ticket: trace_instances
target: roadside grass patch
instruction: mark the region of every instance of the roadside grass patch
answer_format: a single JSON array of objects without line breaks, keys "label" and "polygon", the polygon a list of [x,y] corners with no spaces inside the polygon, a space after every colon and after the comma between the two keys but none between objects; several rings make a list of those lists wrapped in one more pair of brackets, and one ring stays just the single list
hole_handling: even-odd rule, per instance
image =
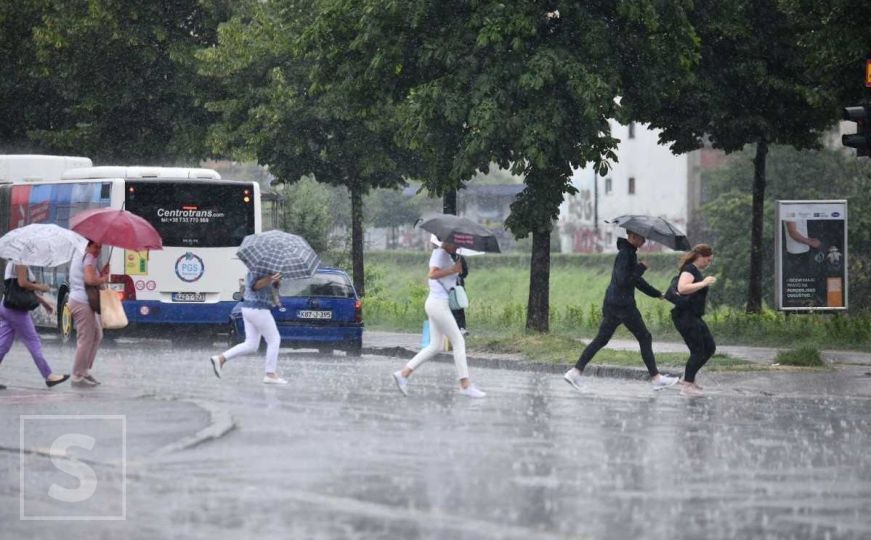
[{"label": "roadside grass patch", "polygon": [[786,366],[809,367],[819,368],[826,367],[825,363],[822,359],[819,351],[816,347],[804,346],[780,352],[776,357],[775,362]]}]

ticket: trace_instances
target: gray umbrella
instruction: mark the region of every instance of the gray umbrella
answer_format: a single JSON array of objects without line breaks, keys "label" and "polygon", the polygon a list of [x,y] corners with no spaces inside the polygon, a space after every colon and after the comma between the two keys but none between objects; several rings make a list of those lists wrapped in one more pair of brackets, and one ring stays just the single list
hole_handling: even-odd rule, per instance
[{"label": "gray umbrella", "polygon": [[617,217],[610,222],[624,228],[628,231],[635,233],[649,240],[655,241],[672,249],[677,250],[687,251],[691,249],[690,244],[684,232],[663,218],[646,215],[625,215]]},{"label": "gray umbrella", "polygon": [[249,235],[244,238],[237,252],[239,257],[252,273],[258,276],[262,276],[281,273],[282,277],[290,279],[312,277],[320,264],[320,259],[304,238],[278,230],[271,230],[263,233]]},{"label": "gray umbrella", "polygon": [[478,251],[499,253],[500,251],[497,240],[492,232],[483,226],[466,218],[448,214],[441,214],[423,221],[419,226],[423,229],[432,233],[442,242],[449,242],[457,246]]}]

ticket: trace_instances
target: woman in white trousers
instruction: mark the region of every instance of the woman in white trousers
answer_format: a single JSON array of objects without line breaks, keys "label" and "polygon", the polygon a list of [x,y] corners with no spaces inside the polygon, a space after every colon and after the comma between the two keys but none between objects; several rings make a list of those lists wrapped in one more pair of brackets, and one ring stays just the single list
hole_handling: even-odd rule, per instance
[{"label": "woman in white trousers", "polygon": [[246,286],[241,307],[245,333],[245,341],[218,355],[209,358],[216,377],[221,378],[223,366],[228,360],[243,355],[256,354],[262,337],[266,342],[265,369],[264,384],[287,384],[287,380],[277,375],[277,361],[281,338],[271,311],[272,307],[277,304],[277,290],[280,285],[281,273],[265,276],[255,276],[249,272],[246,278]]},{"label": "woman in white trousers", "polygon": [[487,395],[470,382],[465,351],[465,341],[449,307],[448,295],[451,288],[456,287],[457,277],[462,269],[461,263],[453,261],[451,257],[456,251],[456,246],[448,242],[443,242],[441,246],[434,249],[429,262],[428,282],[430,291],[425,304],[425,311],[429,319],[430,339],[429,344],[410,360],[403,369],[392,374],[398,388],[404,395],[408,395],[408,381],[412,374],[419,366],[439,353],[444,337],[451,343],[461,394],[475,399]]}]

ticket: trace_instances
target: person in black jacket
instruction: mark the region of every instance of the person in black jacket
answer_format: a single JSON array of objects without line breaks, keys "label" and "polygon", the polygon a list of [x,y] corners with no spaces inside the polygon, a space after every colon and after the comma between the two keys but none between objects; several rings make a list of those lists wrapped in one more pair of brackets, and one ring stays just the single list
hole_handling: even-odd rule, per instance
[{"label": "person in black jacket", "polygon": [[644,280],[642,276],[647,268],[646,264],[637,260],[637,249],[645,243],[644,237],[632,232],[627,232],[627,239],[619,238],[617,242],[618,252],[612,272],[611,281],[605,295],[603,307],[603,318],[596,336],[583,351],[575,366],[564,374],[564,379],[578,390],[582,389],[581,373],[597,352],[606,345],[620,324],[624,324],[639,342],[642,358],[652,379],[654,387],[663,387],[675,384],[678,378],[658,373],[652,346],[652,337],[646,326],[636,305],[634,292],[636,288],[654,298],[663,298],[662,293]]},{"label": "person in black jacket", "polygon": [[691,396],[702,395],[702,388],[695,383],[695,376],[701,368],[715,353],[716,347],[712,334],[703,319],[708,289],[717,279],[713,276],[702,277],[702,272],[711,264],[713,257],[713,250],[708,244],[698,244],[682,258],[679,265],[680,271],[676,291],[684,298],[672,308],[671,316],[676,328],[683,338],[690,351],[690,356],[687,362],[682,383],[682,394]]}]

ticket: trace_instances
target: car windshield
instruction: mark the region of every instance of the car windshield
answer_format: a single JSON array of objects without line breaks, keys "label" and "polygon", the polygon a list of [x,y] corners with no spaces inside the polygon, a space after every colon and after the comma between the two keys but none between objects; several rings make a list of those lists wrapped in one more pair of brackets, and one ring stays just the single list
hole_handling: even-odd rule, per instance
[{"label": "car windshield", "polygon": [[352,298],[355,296],[353,287],[348,277],[341,274],[334,274],[320,273],[310,278],[300,279],[290,279],[282,280],[280,288],[280,296],[324,296],[329,297]]}]

